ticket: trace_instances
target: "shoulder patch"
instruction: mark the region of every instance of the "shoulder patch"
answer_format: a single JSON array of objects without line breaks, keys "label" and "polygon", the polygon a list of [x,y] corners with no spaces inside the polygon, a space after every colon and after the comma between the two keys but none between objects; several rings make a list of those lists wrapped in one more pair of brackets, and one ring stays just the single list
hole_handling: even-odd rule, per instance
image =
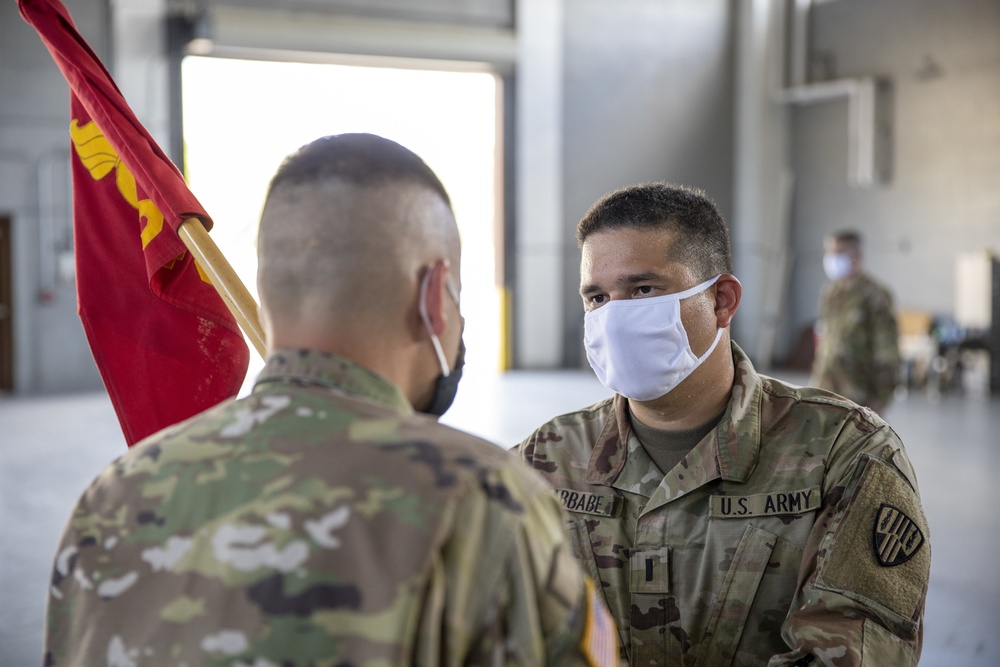
[{"label": "shoulder patch", "polygon": [[889,567],[899,565],[909,560],[919,551],[925,540],[923,533],[914,520],[908,517],[902,510],[883,502],[880,506],[873,525],[873,546],[878,563],[885,567]]},{"label": "shoulder patch", "polygon": [[906,479],[893,465],[868,457],[862,457],[860,478],[841,516],[823,544],[828,553],[821,563],[815,586],[819,588],[843,594],[868,605],[874,610],[891,612],[910,634],[916,632],[927,589],[930,567],[930,550],[926,520],[919,498]]}]

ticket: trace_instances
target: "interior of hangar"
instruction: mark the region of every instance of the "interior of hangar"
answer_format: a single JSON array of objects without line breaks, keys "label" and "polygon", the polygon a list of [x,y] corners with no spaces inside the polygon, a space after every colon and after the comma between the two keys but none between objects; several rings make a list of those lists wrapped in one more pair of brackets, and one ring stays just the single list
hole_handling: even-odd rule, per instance
[{"label": "interior of hangar", "polygon": [[[72,0],[66,3],[81,33],[107,65],[136,114],[166,151],[196,180],[200,166],[190,160],[207,151],[194,125],[213,126],[230,147],[249,143],[237,116],[269,134],[298,125],[297,113],[359,105],[375,95],[343,91],[337,82],[315,87],[310,98],[264,107],[261,83],[215,87],[240,113],[190,91],[194,59],[274,67],[297,63],[379,72],[480,74],[492,81],[482,154],[488,168],[476,194],[486,213],[465,216],[485,243],[485,264],[470,300],[484,303],[483,366],[501,369],[584,368],[575,223],[600,196],[623,185],[661,180],[695,186],[712,196],[731,227],[736,273],[746,289],[734,336],[759,368],[802,365],[824,278],[821,265],[823,235],[848,226],[863,234],[866,267],[896,295],[918,372],[930,373],[929,331],[988,330],[991,317],[990,254],[998,244],[998,87],[1000,11],[992,0],[926,1],[631,0],[623,5],[595,0],[356,2],[217,0]],[[101,387],[76,315],[64,82],[37,38],[10,5],[3,10],[4,93],[0,98],[0,209],[5,237],[0,314],[0,390],[27,395]],[[213,216],[240,211],[219,228],[252,236],[261,184],[245,178],[242,194],[214,207]],[[233,160],[229,169],[253,162],[264,175],[305,140],[301,134],[254,160]],[[427,146],[444,144],[454,132],[428,126],[421,137]],[[221,189],[210,181],[200,186],[206,200]],[[234,264],[249,252],[233,249]]]},{"label": "interior of hangar", "polygon": [[[463,301],[485,303],[479,361],[485,370],[590,374],[583,350],[576,223],[599,197],[623,185],[663,180],[700,187],[714,199],[731,227],[736,273],[745,289],[733,336],[760,369],[795,373],[806,365],[823,282],[823,237],[846,226],[863,233],[866,268],[894,292],[907,355],[911,403],[896,414],[926,416],[948,403],[937,429],[921,428],[949,448],[960,424],[964,438],[990,439],[990,395],[1000,381],[993,320],[997,298],[995,256],[1000,240],[1000,2],[991,0],[380,0],[65,0],[78,28],[107,66],[141,121],[193,182],[220,167],[198,162],[197,123],[237,145],[244,139],[218,102],[207,103],[193,92],[196,65],[257,64],[266,69],[289,65],[422,75],[455,74],[461,94],[483,80],[489,116],[481,135],[485,171],[475,198],[489,204],[463,236],[484,238],[488,267],[467,278]],[[25,415],[22,402],[98,394],[103,388],[76,312],[66,85],[41,43],[10,2],[0,7],[0,403]],[[260,99],[242,113],[269,135],[282,126],[302,127],[298,112],[355,104],[340,83],[326,84],[310,98],[266,111]],[[225,200],[209,212],[220,219],[239,213],[212,234],[234,236],[230,260],[239,264],[251,246],[258,187],[243,181],[241,201]],[[969,639],[959,631],[934,637],[943,652],[949,640],[961,645],[967,665],[997,652],[989,637]],[[256,159],[267,177],[283,154],[310,138],[295,139]],[[510,444],[520,436],[509,420],[493,416],[490,434]],[[440,145],[452,130],[424,130],[405,140]],[[233,102],[259,85],[260,78],[223,92]],[[954,486],[981,480],[975,469],[954,470]],[[518,388],[541,405],[554,393]],[[960,506],[975,507],[983,498],[968,490]],[[956,509],[949,495],[938,515],[947,519]],[[207,182],[198,196],[209,202],[218,187]],[[939,574],[939,582],[955,576],[958,566]],[[29,441],[44,441],[46,432],[35,429]],[[916,420],[898,427],[916,433]],[[5,458],[8,471],[22,464]]]}]

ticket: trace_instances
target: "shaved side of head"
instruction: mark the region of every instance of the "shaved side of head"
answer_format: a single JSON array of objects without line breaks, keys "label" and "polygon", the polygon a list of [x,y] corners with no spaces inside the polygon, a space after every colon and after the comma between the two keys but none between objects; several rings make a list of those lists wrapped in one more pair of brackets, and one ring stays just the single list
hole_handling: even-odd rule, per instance
[{"label": "shaved side of head", "polygon": [[418,156],[395,142],[370,134],[346,134],[322,138],[307,145],[287,158],[272,179],[262,214],[258,240],[258,287],[264,311],[272,326],[293,328],[305,325],[346,327],[388,324],[402,316],[411,286],[421,267],[442,257],[457,265],[459,254],[458,232],[447,193],[438,178]]}]

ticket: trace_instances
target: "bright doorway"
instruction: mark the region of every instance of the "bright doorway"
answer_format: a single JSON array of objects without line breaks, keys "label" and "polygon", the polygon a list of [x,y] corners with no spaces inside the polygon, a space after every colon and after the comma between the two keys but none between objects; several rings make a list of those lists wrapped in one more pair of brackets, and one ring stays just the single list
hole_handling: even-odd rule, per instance
[{"label": "bright doorway", "polygon": [[[256,298],[256,228],[267,184],[283,157],[320,136],[349,132],[370,132],[396,141],[420,155],[442,180],[452,199],[462,239],[462,305],[466,323],[467,364],[470,370],[496,371],[502,360],[502,314],[496,267],[498,151],[502,143],[498,134],[499,78],[485,73],[243,60],[187,56],[182,66],[185,161],[189,185],[216,223],[211,235]],[[244,392],[263,364],[254,354]]]}]

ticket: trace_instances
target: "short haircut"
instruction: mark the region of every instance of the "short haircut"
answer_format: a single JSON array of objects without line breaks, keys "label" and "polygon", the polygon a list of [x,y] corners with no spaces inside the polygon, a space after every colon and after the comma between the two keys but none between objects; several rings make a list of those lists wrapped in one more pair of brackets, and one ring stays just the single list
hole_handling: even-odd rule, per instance
[{"label": "short haircut", "polygon": [[419,156],[396,142],[372,134],[358,133],[349,133],[324,137],[302,147],[285,159],[270,182],[267,196],[286,185],[301,185],[320,182],[333,178],[360,186],[374,186],[407,182],[425,187],[437,193],[451,207],[450,198],[440,180]]},{"label": "short haircut", "polygon": [[460,241],[449,198],[440,180],[419,156],[396,142],[371,134],[344,134],[324,137],[302,147],[285,159],[270,182],[258,232],[258,286],[262,305],[285,322],[293,323],[300,317],[320,311],[393,314],[406,296],[398,287],[434,256],[458,261]]},{"label": "short haircut", "polygon": [[856,252],[861,252],[862,241],[860,233],[852,229],[842,229],[829,234],[829,238],[839,243],[847,245],[850,249]]},{"label": "short haircut", "polygon": [[726,224],[713,201],[701,189],[666,183],[653,183],[625,187],[606,195],[593,205],[577,226],[577,241],[581,247],[591,234],[615,229],[659,229],[678,232],[677,240],[673,245],[670,259],[680,262],[693,269],[700,279],[707,279],[719,274],[732,272],[732,258],[729,234]]}]

